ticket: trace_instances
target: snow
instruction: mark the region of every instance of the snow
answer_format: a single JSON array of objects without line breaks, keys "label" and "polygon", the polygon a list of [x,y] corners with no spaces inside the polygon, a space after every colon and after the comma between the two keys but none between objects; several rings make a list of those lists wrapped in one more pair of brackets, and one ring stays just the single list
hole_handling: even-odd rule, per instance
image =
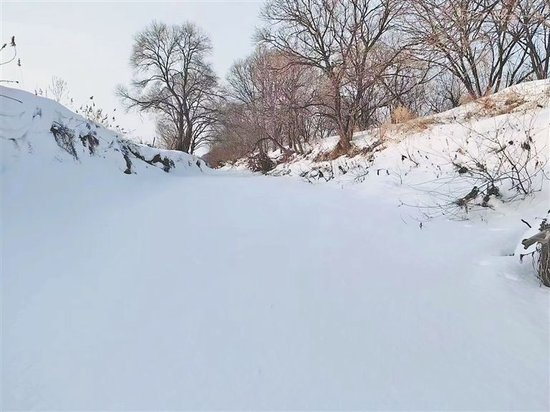
[{"label": "snow", "polygon": [[[124,158],[125,153],[131,163],[131,174],[158,173],[157,169],[162,170],[162,164],[157,162],[150,164],[135,155],[139,155],[149,162],[158,154],[163,158],[168,158],[173,162],[172,173],[188,175],[202,172],[205,165],[202,160],[194,156],[179,152],[157,149],[136,143],[100,125],[86,119],[63,106],[49,99],[36,96],[24,91],[0,86],[0,138],[2,160],[1,171],[24,164],[33,163],[38,168],[48,167],[52,161],[86,164],[87,168],[100,169],[107,168],[124,172],[128,166]],[[64,148],[57,144],[51,133],[52,126],[57,128],[64,127],[72,134],[72,151],[69,145]],[[97,145],[91,145],[89,140],[84,142],[82,138],[97,139]]]},{"label": "snow", "polygon": [[[550,80],[541,80],[513,86],[485,99],[471,103],[437,115],[416,119],[399,125],[387,124],[377,129],[356,133],[353,144],[359,148],[369,147],[379,140],[383,142],[370,155],[350,157],[345,156],[329,162],[319,162],[315,160],[320,151],[328,151],[338,142],[336,137],[329,138],[313,149],[311,154],[296,158],[294,162],[279,165],[271,175],[305,176],[309,182],[326,182],[326,172],[322,178],[317,177],[317,170],[328,171],[334,175],[331,183],[345,186],[375,195],[382,193],[390,193],[404,203],[422,207],[431,206],[430,215],[434,214],[436,206],[447,204],[470,191],[473,185],[470,180],[457,178],[456,168],[450,161],[461,162],[468,158],[461,152],[465,151],[475,155],[488,149],[483,140],[490,137],[503,141],[516,140],[516,144],[528,136],[532,137],[541,164],[545,164],[546,177],[550,171],[548,164],[550,148]],[[547,189],[545,173],[536,173],[532,186],[537,190]],[[549,196],[538,196],[539,200],[546,200]],[[548,201],[540,210],[548,210]],[[479,159],[484,160],[489,156],[483,155]]]},{"label": "snow", "polygon": [[[118,152],[106,144],[101,155],[90,155],[82,148],[77,162],[56,145],[46,118],[60,108],[49,101],[3,88],[1,93],[22,99],[26,114],[13,121],[17,105],[0,105],[10,121],[2,124],[2,341],[2,410],[318,410],[549,410],[549,295],[534,276],[532,264],[511,256],[527,228],[519,219],[543,218],[548,206],[547,192],[460,222],[439,217],[420,223],[410,209],[398,206],[408,190],[370,177],[360,185],[329,184],[311,185],[297,179],[253,175],[236,171],[213,171],[193,166],[194,157],[176,164],[176,175],[136,160],[135,174],[126,175]],[[28,114],[37,104],[43,108],[40,122]],[[20,149],[12,148],[11,137],[18,139]],[[64,112],[64,121],[74,115]]]}]

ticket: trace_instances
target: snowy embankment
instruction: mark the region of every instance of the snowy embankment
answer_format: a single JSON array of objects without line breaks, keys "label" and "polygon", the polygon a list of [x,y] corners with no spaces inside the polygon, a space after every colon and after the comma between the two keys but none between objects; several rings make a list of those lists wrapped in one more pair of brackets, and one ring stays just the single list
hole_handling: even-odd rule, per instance
[{"label": "snowy embankment", "polygon": [[[500,92],[437,115],[414,119],[400,124],[386,124],[374,129],[357,133],[353,142],[359,154],[351,157],[346,156],[330,161],[320,161],[320,154],[330,151],[336,144],[338,137],[332,137],[313,147],[309,155],[296,157],[291,161],[280,164],[268,174],[276,176],[294,176],[303,178],[311,183],[331,181],[339,186],[346,185],[363,192],[376,194],[382,192],[405,204],[425,209],[425,216],[441,215],[465,217],[454,202],[470,192],[475,185],[480,187],[480,195],[469,204],[469,210],[487,207],[498,210],[509,199],[526,197],[510,187],[515,183],[506,173],[518,165],[522,181],[528,179],[534,196],[527,196],[532,203],[533,198],[548,199],[550,167],[550,80],[540,80],[513,86]],[[489,178],[493,178],[500,191],[497,196],[491,195],[488,201],[483,201]],[[512,165],[503,155],[509,155],[516,165]],[[548,204],[540,209],[539,215],[548,210]]]},{"label": "snowy embankment", "polygon": [[[2,138],[16,139],[24,149],[2,157],[2,410],[304,410],[308,409],[433,410],[547,410],[549,406],[549,294],[534,278],[531,265],[511,255],[523,224],[503,213],[485,222],[461,222],[433,219],[421,227],[409,218],[392,192],[343,190],[286,179],[224,173],[201,173],[198,168],[183,169],[188,176],[175,178],[144,162],[131,162],[141,168],[137,176],[125,176],[125,160],[115,152],[91,158],[83,148],[77,160],[56,145],[48,121],[16,120],[14,107],[1,104],[11,120],[2,124]],[[29,108],[44,101],[32,96]]]},{"label": "snowy embankment", "polygon": [[148,170],[160,169],[171,173],[187,174],[200,171],[206,166],[202,160],[196,157],[179,152],[158,149],[135,143],[71,111],[65,107],[49,99],[36,96],[26,92],[0,86],[0,139],[2,158],[2,171],[10,168],[37,162],[45,168],[53,161],[85,164],[86,168],[101,169],[110,168],[128,174],[141,174]]}]

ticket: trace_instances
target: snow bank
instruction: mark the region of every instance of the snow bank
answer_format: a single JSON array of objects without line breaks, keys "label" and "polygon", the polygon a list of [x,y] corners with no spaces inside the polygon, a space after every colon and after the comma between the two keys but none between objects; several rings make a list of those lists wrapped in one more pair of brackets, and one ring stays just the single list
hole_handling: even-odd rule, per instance
[{"label": "snow bank", "polygon": [[[402,209],[402,220],[410,222],[424,222],[439,217],[461,220],[469,219],[477,223],[492,222],[511,234],[505,237],[495,234],[502,250],[518,262],[522,253],[521,240],[527,237],[525,221],[537,228],[550,211],[550,79],[516,85],[493,95],[436,115],[414,119],[402,124],[390,124],[355,134],[353,142],[359,154],[353,156],[343,156],[332,161],[319,161],[320,154],[332,150],[339,138],[331,137],[322,141],[306,156],[296,156],[289,162],[281,163],[267,174],[274,176],[298,177],[312,184],[326,184],[355,191],[364,196],[382,197]],[[513,186],[511,179],[499,175],[503,159],[496,152],[505,149],[513,161],[525,162],[523,171],[529,176],[529,193],[525,194]],[[493,184],[479,175],[483,168],[498,177]],[[244,169],[246,164],[242,161],[232,168]]]},{"label": "snow bank", "polygon": [[[513,86],[494,95],[433,116],[415,119],[402,124],[388,124],[378,128],[358,133],[354,137],[354,144],[362,153],[352,157],[344,156],[332,161],[317,161],[320,153],[331,150],[337,142],[337,137],[328,138],[315,147],[310,154],[279,165],[268,174],[276,176],[288,175],[301,177],[312,183],[329,181],[339,186],[360,183],[355,189],[367,192],[379,192],[392,193],[401,203],[437,209],[457,209],[450,207],[453,203],[470,192],[477,181],[472,171],[462,166],[480,160],[489,170],[497,168],[500,159],[493,154],[498,144],[488,144],[489,139],[504,144],[514,144],[517,150],[511,154],[519,159],[527,152],[531,158],[532,190],[540,201],[548,199],[549,152],[550,124],[550,80],[541,80]],[[510,185],[503,179],[498,197],[494,196],[482,206],[493,208],[501,207],[499,199],[526,198],[510,191]],[[481,206],[483,202],[481,197],[469,206]],[[528,151],[519,147],[528,143]]]},{"label": "snow bank", "polygon": [[179,152],[158,149],[135,143],[104,127],[88,120],[63,106],[47,98],[39,97],[27,92],[1,86],[0,91],[0,126],[1,170],[5,171],[10,168],[27,167],[33,163],[42,169],[52,162],[76,163],[91,168],[99,168],[116,170],[128,174],[136,174],[166,172],[186,175],[200,173],[207,168],[205,162],[194,156]]}]

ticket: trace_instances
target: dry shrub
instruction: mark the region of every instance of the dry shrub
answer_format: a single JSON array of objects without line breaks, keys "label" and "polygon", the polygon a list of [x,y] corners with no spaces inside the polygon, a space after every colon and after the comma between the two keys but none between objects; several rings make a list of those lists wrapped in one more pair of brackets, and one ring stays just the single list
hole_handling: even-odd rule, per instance
[{"label": "dry shrub", "polygon": [[346,151],[341,148],[338,144],[335,148],[325,152],[320,152],[314,159],[315,162],[319,162],[330,161],[334,160],[342,156],[351,154],[349,153],[351,152]]},{"label": "dry shrub", "polygon": [[77,154],[74,146],[74,142],[75,136],[73,131],[64,125],[58,122],[53,122],[50,131],[54,136],[56,142],[59,147],[63,149],[70,154],[76,159],[79,159]]},{"label": "dry shrub", "polygon": [[477,103],[481,106],[484,111],[489,113],[493,112],[496,108],[496,104],[494,100],[490,97],[484,97],[479,99],[478,98]]},{"label": "dry shrub", "polygon": [[356,146],[352,146],[352,149],[348,151],[344,151],[338,148],[338,146],[334,149],[326,152],[322,152],[317,155],[314,159],[315,162],[324,162],[336,160],[338,158],[343,156],[347,156],[351,158],[358,156],[370,156],[384,148],[385,138],[381,137],[373,141],[373,143],[368,146],[360,148]]},{"label": "dry shrub", "polygon": [[474,102],[476,99],[470,95],[469,94],[465,94],[461,96],[459,100],[459,104],[460,106],[468,104]]},{"label": "dry shrub", "polygon": [[436,120],[433,118],[417,118],[410,121],[402,126],[403,132],[410,133],[419,133],[424,131],[428,129],[432,125],[436,123]]},{"label": "dry shrub", "polygon": [[504,102],[505,107],[502,109],[506,111],[503,113],[507,113],[512,111],[526,102],[525,98],[523,96],[516,92],[510,92],[507,96],[505,101]]},{"label": "dry shrub", "polygon": [[249,155],[247,160],[248,164],[248,168],[254,172],[260,172],[265,174],[272,170],[276,167],[276,163],[263,151],[260,150],[258,153]]},{"label": "dry shrub", "polygon": [[499,197],[501,201],[510,201],[528,196],[540,189],[542,183],[546,178],[544,171],[548,160],[544,151],[540,151],[533,138],[533,128],[531,124],[525,124],[523,133],[516,133],[516,124],[507,119],[492,130],[481,132],[469,126],[465,126],[470,135],[459,149],[451,157],[451,161],[462,181],[469,181],[473,188],[471,192],[457,200],[454,204],[467,209],[468,203],[482,199],[481,206],[488,207],[491,197]]},{"label": "dry shrub", "polygon": [[385,140],[387,139],[389,135],[394,134],[397,130],[397,126],[389,122],[385,122],[380,125],[377,131],[378,133],[378,138],[381,140]]},{"label": "dry shrub", "polygon": [[247,148],[236,145],[232,145],[225,142],[215,144],[211,147],[210,151],[203,156],[203,158],[210,167],[215,168],[221,167],[225,164],[234,162],[241,158],[245,157],[247,153]]},{"label": "dry shrub", "polygon": [[417,117],[415,113],[414,113],[406,107],[401,105],[399,106],[398,106],[392,111],[391,116],[391,122],[395,124],[398,124],[407,122]]}]

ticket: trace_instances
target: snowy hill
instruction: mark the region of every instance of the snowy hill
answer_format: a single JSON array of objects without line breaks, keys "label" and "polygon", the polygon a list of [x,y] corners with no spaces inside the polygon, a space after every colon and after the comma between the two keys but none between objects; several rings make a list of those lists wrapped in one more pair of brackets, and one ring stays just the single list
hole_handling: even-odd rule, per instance
[{"label": "snowy hill", "polygon": [[[302,177],[310,182],[331,182],[338,184],[363,183],[357,190],[368,191],[390,191],[404,203],[434,209],[429,216],[443,211],[448,215],[463,214],[452,204],[471,191],[474,186],[480,186],[480,195],[469,204],[470,208],[486,207],[499,208],[501,201],[525,197],[526,193],[514,187],[513,179],[507,179],[506,173],[517,165],[522,168],[520,180],[529,180],[530,187],[525,192],[533,192],[541,199],[547,199],[550,149],[550,80],[540,80],[513,86],[498,93],[440,114],[415,119],[399,124],[386,124],[378,128],[355,134],[353,143],[357,149],[356,155],[342,157],[328,161],[323,161],[323,153],[328,152],[336,145],[337,137],[327,138],[304,157],[296,156],[289,162],[282,162],[268,174],[277,176],[286,175]],[[487,193],[493,184],[499,188],[498,197]],[[484,202],[483,198],[488,194],[491,199]],[[510,160],[503,159],[503,155],[509,156]]]},{"label": "snowy hill", "polygon": [[[548,104],[538,107],[540,95],[518,112],[477,119],[467,129],[445,118],[416,133],[391,131],[378,150],[329,162],[314,161],[316,154],[277,167],[273,173],[300,176],[313,183],[326,181],[318,172],[333,172],[328,184],[309,184],[295,178],[275,178],[231,171],[210,173],[196,157],[133,144],[54,103],[23,92],[1,88],[2,199],[1,246],[2,353],[1,410],[549,410],[549,289],[541,287],[529,256],[521,263],[514,251],[527,228],[521,218],[536,226],[548,208],[547,180],[541,190],[510,203],[516,192],[501,182],[501,197],[492,194],[485,208],[477,198],[479,211],[466,221],[448,220],[446,215],[423,220],[423,203],[438,209],[439,193],[455,198],[476,183],[449,163],[447,150],[454,154],[471,132],[471,144],[501,120],[531,125],[519,131],[510,126],[516,140],[529,129],[542,157],[548,125]],[[357,146],[370,146],[378,134],[374,131],[356,137]],[[170,171],[165,174],[163,158],[172,161]],[[403,207],[405,199],[416,207]]]},{"label": "snowy hill", "polygon": [[128,174],[142,174],[146,172],[155,173],[157,169],[178,174],[192,174],[199,173],[207,167],[200,158],[179,152],[157,149],[135,143],[73,112],[61,105],[47,98],[39,97],[27,92],[0,86],[0,139],[2,158],[2,171],[17,166],[25,166],[38,163],[44,167],[51,162],[78,163],[91,167],[106,169],[110,168]]}]

